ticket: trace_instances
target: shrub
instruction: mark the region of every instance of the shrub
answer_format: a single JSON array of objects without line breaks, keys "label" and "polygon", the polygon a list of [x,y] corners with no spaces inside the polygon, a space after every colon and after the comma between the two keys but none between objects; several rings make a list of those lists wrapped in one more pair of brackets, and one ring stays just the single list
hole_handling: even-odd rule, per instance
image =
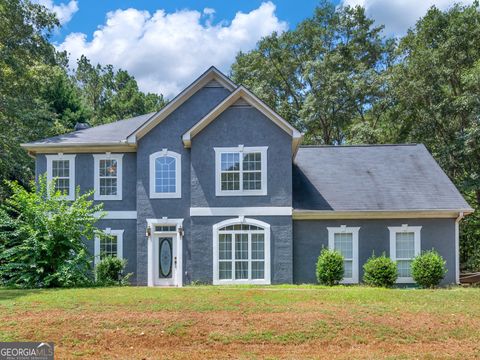
[{"label": "shrub", "polygon": [[319,283],[331,286],[336,284],[343,279],[344,273],[344,258],[338,251],[327,249],[326,248],[322,250],[317,262],[317,272],[316,270],[317,279]]},{"label": "shrub", "polygon": [[16,182],[7,182],[12,194],[0,208],[0,285],[6,286],[31,288],[36,287],[70,287],[91,285],[93,280],[90,257],[83,239],[93,239],[100,231],[93,226],[98,220],[97,213],[102,210],[101,205],[94,205],[90,198],[93,193],[80,194],[77,187],[76,200],[72,201],[64,200],[61,193],[53,191],[53,183],[48,192],[45,176],[39,179],[38,187],[32,182],[32,191],[27,190]]},{"label": "shrub", "polygon": [[397,279],[398,274],[397,267],[396,263],[384,254],[380,257],[376,257],[373,253],[372,255],[363,266],[364,272],[363,280],[367,285],[379,287],[392,287],[395,283]]},{"label": "shrub", "polygon": [[438,285],[444,277],[447,272],[446,265],[445,267],[446,261],[435,250],[431,250],[423,253],[414,258],[411,264],[411,269],[413,278],[417,284],[424,288],[432,288]]},{"label": "shrub", "polygon": [[96,281],[98,285],[104,286],[123,285],[127,285],[129,279],[132,275],[132,273],[124,274],[124,270],[127,262],[125,259],[121,259],[114,257],[108,256],[103,259],[97,264],[95,269],[96,275]]}]

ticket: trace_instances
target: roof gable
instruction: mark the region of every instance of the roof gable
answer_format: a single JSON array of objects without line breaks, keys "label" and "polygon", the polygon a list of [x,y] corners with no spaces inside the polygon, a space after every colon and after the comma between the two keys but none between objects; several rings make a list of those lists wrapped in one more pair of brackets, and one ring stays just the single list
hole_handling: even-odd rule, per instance
[{"label": "roof gable", "polygon": [[295,154],[302,139],[302,134],[251,92],[243,86],[240,86],[198,122],[186,132],[183,134],[182,139],[185,147],[190,148],[192,139],[213,121],[223,112],[232,105],[247,104],[254,107],[292,137],[292,148],[293,154]]},{"label": "roof gable", "polygon": [[151,117],[150,119],[132,132],[127,138],[127,142],[133,144],[144,136],[184,103],[199,90],[204,87],[225,87],[227,90],[232,91],[237,87],[231,80],[217,69],[212,66],[180,93],[162,109]]}]

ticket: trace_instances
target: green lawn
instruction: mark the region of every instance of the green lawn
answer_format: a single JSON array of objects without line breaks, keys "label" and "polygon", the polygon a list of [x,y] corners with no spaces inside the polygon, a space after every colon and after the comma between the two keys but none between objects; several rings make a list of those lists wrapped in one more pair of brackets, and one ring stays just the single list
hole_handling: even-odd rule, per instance
[{"label": "green lawn", "polygon": [[460,288],[436,290],[398,289],[375,289],[364,287],[277,286],[271,287],[219,287],[203,286],[179,288],[152,288],[138,287],[56,290],[0,290],[0,341],[55,341],[57,358],[126,358],[130,359],[185,358],[191,359],[204,358],[340,358],[395,359],[418,358],[480,358],[480,289],[464,289]]}]

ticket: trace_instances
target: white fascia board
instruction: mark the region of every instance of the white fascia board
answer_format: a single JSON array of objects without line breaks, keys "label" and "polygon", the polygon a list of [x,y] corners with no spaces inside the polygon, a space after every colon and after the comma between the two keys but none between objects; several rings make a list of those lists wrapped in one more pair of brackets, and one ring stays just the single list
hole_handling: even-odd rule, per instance
[{"label": "white fascia board", "polygon": [[434,210],[430,209],[420,210],[371,210],[365,211],[361,210],[345,211],[319,210],[301,210],[293,209],[293,219],[298,220],[334,219],[369,219],[418,218],[457,218],[459,213],[466,213],[466,211],[471,214],[471,210],[453,209],[442,209]]},{"label": "white fascia board", "polygon": [[292,207],[190,207],[190,216],[292,216]]}]

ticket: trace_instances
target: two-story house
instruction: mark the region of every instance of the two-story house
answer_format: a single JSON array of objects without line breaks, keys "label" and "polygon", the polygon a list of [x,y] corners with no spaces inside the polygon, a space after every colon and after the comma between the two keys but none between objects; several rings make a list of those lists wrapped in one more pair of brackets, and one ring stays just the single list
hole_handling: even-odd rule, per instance
[{"label": "two-story house", "polygon": [[128,271],[135,273],[134,280],[137,285],[180,285],[196,281],[217,284],[315,283],[315,263],[323,246],[339,250],[345,257],[345,283],[359,283],[362,277],[362,266],[371,255],[385,253],[398,262],[400,283],[411,283],[410,262],[420,251],[434,248],[446,259],[448,270],[444,283],[458,283],[459,259],[458,229],[460,219],[472,210],[423,145],[335,146],[301,146],[302,134],[245,88],[236,85],[213,66],[158,112],[78,131],[23,145],[36,160],[36,175],[46,174],[72,200],[77,185],[84,191],[94,189],[96,201],[103,202],[107,214],[98,225],[112,235],[112,239],[88,241],[89,247],[96,260],[108,254],[128,259]]}]

